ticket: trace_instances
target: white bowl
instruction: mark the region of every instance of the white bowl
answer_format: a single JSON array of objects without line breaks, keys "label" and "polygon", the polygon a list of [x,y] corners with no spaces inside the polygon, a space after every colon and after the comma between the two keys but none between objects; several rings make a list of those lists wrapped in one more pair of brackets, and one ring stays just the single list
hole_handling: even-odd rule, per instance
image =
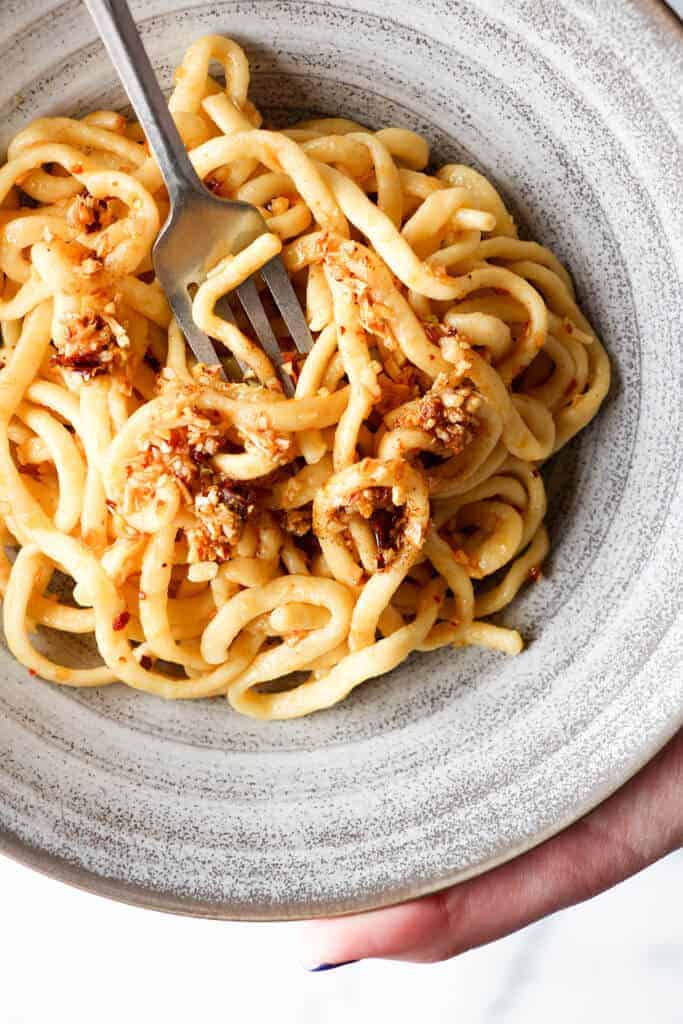
[{"label": "white bowl", "polygon": [[[135,4],[147,46],[166,85],[188,42],[208,31],[234,34],[253,58],[255,101],[281,123],[307,111],[342,114],[376,127],[390,123],[417,128],[432,140],[436,162],[456,158],[479,166],[496,181],[530,234],[551,246],[573,271],[582,303],[605,341],[615,369],[613,390],[597,420],[546,468],[553,550],[544,580],[521,594],[503,616],[531,642],[517,660],[469,649],[418,656],[386,678],[366,684],[341,706],[297,722],[259,723],[240,717],[222,700],[171,704],[118,687],[72,692],[33,679],[0,650],[0,848],[50,874],[107,895],[159,908],[219,917],[284,918],[368,908],[424,893],[490,867],[552,834],[609,794],[654,753],[683,722],[681,525],[682,395],[680,259],[682,175],[674,133],[681,127],[674,86],[681,73],[681,25],[659,2],[564,0],[542,5],[517,0],[303,3],[274,0],[216,0],[176,5],[167,0]],[[85,10],[77,1],[28,0],[4,6],[0,31],[1,143],[35,115],[79,113],[124,99]]]}]

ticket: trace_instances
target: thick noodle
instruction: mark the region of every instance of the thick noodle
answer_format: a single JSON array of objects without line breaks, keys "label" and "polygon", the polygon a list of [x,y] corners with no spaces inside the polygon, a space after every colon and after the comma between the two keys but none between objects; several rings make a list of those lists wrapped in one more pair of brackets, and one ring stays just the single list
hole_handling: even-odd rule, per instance
[{"label": "thick noodle", "polygon": [[[516,226],[495,186],[473,168],[452,164],[430,173],[428,142],[413,132],[391,126],[376,131],[342,118],[323,118],[268,132],[248,96],[249,62],[234,40],[211,35],[194,42],[183,59],[169,105],[197,172],[213,193],[257,205],[269,230],[239,253],[222,252],[193,296],[193,316],[223,354],[247,368],[243,382],[226,384],[209,368],[195,364],[153,272],[150,251],[169,210],[167,194],[138,124],[105,109],[80,118],[38,118],[13,138],[0,174],[0,515],[3,536],[0,575],[7,645],[32,674],[64,686],[96,686],[118,681],[171,700],[224,696],[238,712],[260,718],[292,718],[334,705],[365,680],[392,669],[415,651],[473,644],[514,655],[524,646],[516,630],[485,620],[506,607],[528,580],[538,580],[549,546],[541,465],[595,416],[609,388],[610,361],[582,310],[566,267],[542,244],[518,239]],[[315,339],[311,353],[301,357],[276,309],[261,293],[296,392],[287,400],[275,369],[239,313],[231,320],[220,313],[223,298],[279,253],[291,277]],[[43,628],[93,640],[91,661],[77,668],[62,664],[58,641],[48,655],[34,637]],[[223,66],[224,85],[210,76],[212,61]]]}]

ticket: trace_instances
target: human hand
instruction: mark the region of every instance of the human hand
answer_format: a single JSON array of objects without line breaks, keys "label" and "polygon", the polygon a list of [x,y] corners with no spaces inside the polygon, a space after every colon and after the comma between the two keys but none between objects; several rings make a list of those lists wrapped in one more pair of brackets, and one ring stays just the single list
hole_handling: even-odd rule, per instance
[{"label": "human hand", "polygon": [[611,798],[563,832],[525,854],[489,872],[438,893],[394,907],[353,916],[307,922],[304,934],[309,962],[320,965],[318,971],[369,957],[431,963],[446,959],[509,934],[549,914],[597,895],[683,845],[683,729],[646,767]]}]

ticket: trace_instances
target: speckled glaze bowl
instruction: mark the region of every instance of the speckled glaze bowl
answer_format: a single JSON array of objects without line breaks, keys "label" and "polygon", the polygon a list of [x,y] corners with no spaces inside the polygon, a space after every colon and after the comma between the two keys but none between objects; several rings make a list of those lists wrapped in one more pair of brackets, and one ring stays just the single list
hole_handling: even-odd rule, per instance
[{"label": "speckled glaze bowl", "polygon": [[[342,114],[372,125],[405,124],[428,135],[437,160],[470,161],[496,181],[528,232],[553,247],[574,273],[581,300],[603,337],[615,367],[613,390],[599,418],[546,468],[553,550],[543,582],[527,589],[503,615],[530,643],[517,660],[472,649],[416,657],[386,678],[366,684],[340,707],[293,723],[259,723],[235,715],[224,700],[172,704],[118,687],[74,692],[34,680],[0,650],[0,849],[63,880],[116,898],[171,911],[230,918],[292,918],[364,909],[422,894],[491,867],[559,830],[612,792],[665,742],[683,722],[681,541],[683,430],[680,263],[681,259],[681,111],[674,84],[682,79],[683,32],[677,19],[656,0],[442,0],[305,3],[276,0],[145,0],[134,5],[146,44],[166,85],[188,42],[206,31],[234,34],[254,60],[253,98],[279,123],[307,111]],[[79,0],[3,0],[0,24],[0,144],[35,115],[72,113],[123,102],[122,92]]]}]

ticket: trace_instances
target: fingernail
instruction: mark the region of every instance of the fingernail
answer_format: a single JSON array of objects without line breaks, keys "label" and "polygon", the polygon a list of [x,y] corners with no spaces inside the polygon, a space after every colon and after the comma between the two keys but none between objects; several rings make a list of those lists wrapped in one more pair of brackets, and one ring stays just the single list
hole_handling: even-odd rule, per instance
[{"label": "fingernail", "polygon": [[359,962],[358,960],[351,960],[343,962],[330,964],[328,963],[319,964],[319,965],[308,969],[310,973],[322,972],[332,970],[344,966]]}]

